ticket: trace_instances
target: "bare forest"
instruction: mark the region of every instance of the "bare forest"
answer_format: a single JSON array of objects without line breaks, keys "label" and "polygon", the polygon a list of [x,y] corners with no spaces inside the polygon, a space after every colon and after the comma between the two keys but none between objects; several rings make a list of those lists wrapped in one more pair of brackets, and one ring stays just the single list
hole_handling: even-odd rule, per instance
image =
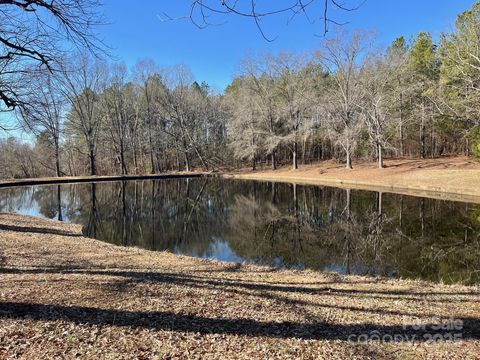
[{"label": "bare forest", "polygon": [[[103,21],[95,15],[96,1],[62,1],[53,3],[40,1],[0,2],[1,9],[9,14],[5,30],[1,29],[0,88],[3,136],[0,142],[0,177],[7,178],[117,174],[151,174],[171,171],[218,170],[246,167],[250,168],[288,166],[294,169],[303,164],[332,159],[352,168],[358,159],[372,159],[383,168],[383,159],[394,157],[434,158],[454,154],[480,156],[479,112],[480,48],[480,2],[458,16],[454,32],[442,35],[437,42],[426,32],[412,39],[398,38],[389,46],[381,47],[370,32],[361,30],[351,31],[344,27],[333,28],[319,40],[318,49],[309,53],[283,52],[245,56],[226,90],[214,89],[207,83],[195,79],[185,65],[165,67],[149,59],[140,60],[131,69],[122,62],[110,62],[104,46],[90,31],[92,26]],[[32,17],[41,32],[21,27],[27,17]],[[16,135],[27,131],[32,141],[22,141]],[[52,44],[61,43],[64,50],[56,50]]]}]

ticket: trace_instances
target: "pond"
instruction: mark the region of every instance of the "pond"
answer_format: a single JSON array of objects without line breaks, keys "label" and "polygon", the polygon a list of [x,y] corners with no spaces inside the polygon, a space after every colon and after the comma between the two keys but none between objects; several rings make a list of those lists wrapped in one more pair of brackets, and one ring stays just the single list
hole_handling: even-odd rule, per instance
[{"label": "pond", "polygon": [[328,187],[208,178],[177,179],[40,186],[0,189],[0,212],[13,212],[44,217],[81,224],[86,236],[124,246],[136,246],[148,249],[235,262],[245,262],[283,267],[329,271],[345,274],[377,275],[430,280],[434,282],[480,284],[480,205],[385,193],[348,190]]}]

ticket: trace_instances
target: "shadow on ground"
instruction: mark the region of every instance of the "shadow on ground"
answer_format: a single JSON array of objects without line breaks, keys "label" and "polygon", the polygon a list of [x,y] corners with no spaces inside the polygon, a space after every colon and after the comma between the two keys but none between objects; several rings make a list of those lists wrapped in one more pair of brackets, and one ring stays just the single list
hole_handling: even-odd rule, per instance
[{"label": "shadow on ground", "polygon": [[[227,334],[274,337],[286,337],[308,339],[337,339],[346,340],[350,334],[362,334],[375,332],[381,336],[385,334],[399,334],[405,336],[415,336],[421,340],[428,330],[423,332],[410,330],[413,326],[381,326],[373,324],[347,325],[331,325],[323,323],[261,322],[248,319],[235,319],[209,318],[197,316],[176,314],[165,312],[143,312],[99,309],[88,307],[2,302],[0,306],[0,316],[17,319],[25,318],[31,320],[54,321],[60,320],[79,324],[141,327],[159,330],[190,332],[197,332],[203,334]],[[469,338],[478,339],[480,321],[476,319],[462,319],[464,323],[463,339]]]},{"label": "shadow on ground", "polygon": [[[353,334],[365,334],[374,333],[380,337],[384,335],[397,335],[427,341],[427,335],[432,334],[432,327],[428,326],[414,331],[414,324],[399,325],[384,325],[369,323],[362,323],[349,325],[329,323],[313,319],[303,322],[262,322],[251,319],[235,318],[222,318],[221,314],[215,318],[179,313],[152,311],[136,311],[117,309],[105,309],[72,305],[11,302],[0,302],[0,317],[12,319],[28,319],[42,321],[63,321],[78,324],[142,328],[171,331],[192,332],[203,334],[226,334],[284,338],[346,340]],[[435,296],[440,301],[449,301],[449,293],[441,292],[409,292],[405,291],[341,289],[331,287],[331,283],[327,281],[315,284],[322,287],[306,286],[302,284],[283,285],[268,283],[258,283],[235,279],[223,278],[212,278],[199,275],[121,270],[89,269],[68,269],[64,267],[29,268],[28,269],[6,268],[0,269],[0,274],[48,274],[110,276],[123,278],[124,291],[128,291],[128,287],[140,283],[158,283],[182,285],[186,287],[219,290],[226,292],[272,299],[281,306],[289,304],[325,307],[348,311],[424,318],[435,317],[436,314],[414,313],[389,309],[366,308],[337,304],[319,304],[289,297],[289,294],[299,293],[315,295],[377,297],[417,301],[425,300],[425,296]],[[480,318],[462,318],[463,326],[461,331],[463,339],[480,339]],[[465,301],[472,301],[474,296],[478,296],[479,292],[456,292],[455,296],[460,296]]]},{"label": "shadow on ground", "polygon": [[82,237],[83,235],[79,233],[71,232],[52,228],[34,227],[24,226],[10,225],[0,224],[0,230],[17,232],[24,233],[29,233],[48,234],[65,236],[74,237]]}]

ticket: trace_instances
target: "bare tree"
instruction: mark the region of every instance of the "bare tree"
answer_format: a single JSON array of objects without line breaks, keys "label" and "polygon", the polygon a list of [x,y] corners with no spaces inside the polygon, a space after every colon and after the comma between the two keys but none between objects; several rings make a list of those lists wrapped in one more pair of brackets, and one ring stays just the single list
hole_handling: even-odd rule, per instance
[{"label": "bare tree", "polygon": [[33,150],[30,144],[22,143],[12,136],[5,140],[0,139],[0,173],[3,178],[29,178],[41,175],[36,166],[36,154]]},{"label": "bare tree", "polygon": [[366,64],[362,60],[370,46],[370,37],[361,32],[356,32],[350,35],[344,33],[330,40],[326,40],[322,49],[318,54],[318,58],[323,67],[331,73],[334,85],[330,90],[329,95],[324,99],[326,112],[324,122],[327,129],[333,141],[342,147],[345,152],[347,169],[352,169],[352,156],[357,144],[362,127],[361,104],[364,91],[361,76]]},{"label": "bare tree", "polygon": [[128,171],[126,163],[126,150],[129,139],[129,124],[132,120],[134,116],[134,109],[132,101],[133,95],[133,84],[126,84],[127,76],[126,66],[123,64],[117,64],[112,67],[112,71],[109,82],[109,88],[101,95],[102,107],[101,111],[105,117],[109,134],[116,153],[118,154],[121,175],[127,175]]},{"label": "bare tree", "polygon": [[275,37],[269,36],[262,25],[262,21],[264,18],[283,15],[289,23],[298,16],[303,16],[307,22],[314,25],[317,21],[323,23],[323,34],[328,33],[330,24],[341,25],[346,24],[337,21],[330,16],[331,9],[340,10],[346,12],[354,11],[360,8],[366,0],[351,1],[325,0],[290,0],[278,2],[267,2],[228,0],[216,1],[218,0],[192,0],[188,15],[172,18],[169,14],[163,13],[163,17],[159,17],[161,21],[167,21],[188,18],[196,26],[201,29],[212,25],[218,25],[225,21],[225,17],[229,15],[237,16],[252,19],[255,25],[264,39],[270,42],[275,40]]},{"label": "bare tree", "polygon": [[363,100],[359,105],[363,112],[366,130],[377,157],[378,167],[383,169],[383,153],[389,142],[389,131],[394,123],[389,104],[391,100],[390,96],[392,89],[392,84],[395,79],[396,64],[388,58],[376,55],[377,56],[370,56],[366,61],[367,64],[362,75],[362,79],[364,94]]},{"label": "bare tree", "polygon": [[70,130],[79,134],[83,135],[88,156],[91,175],[97,175],[96,159],[97,145],[100,129],[103,119],[99,110],[99,95],[105,90],[107,82],[107,69],[105,64],[99,61],[86,57],[79,56],[76,60],[69,64],[69,68],[64,68],[63,94],[68,100],[71,106],[71,110],[68,119],[67,124]]},{"label": "bare tree", "polygon": [[234,157],[241,160],[247,160],[251,162],[252,166],[252,170],[256,170],[257,160],[264,147],[263,139],[260,135],[260,121],[257,109],[252,106],[251,99],[253,95],[251,90],[252,86],[246,82],[253,80],[250,78],[237,78],[230,87],[226,90],[226,100],[230,110],[229,135],[231,140],[229,145],[233,150]]},{"label": "bare tree", "polygon": [[261,56],[256,58],[250,57],[246,57],[243,61],[241,67],[241,73],[248,81],[245,83],[249,85],[249,90],[251,94],[251,106],[255,109],[260,122],[259,134],[261,134],[265,149],[271,160],[271,167],[275,170],[277,166],[277,150],[281,143],[282,139],[280,119],[278,113],[275,84],[275,77],[271,63],[272,58],[268,56]]},{"label": "bare tree", "polygon": [[20,110],[21,117],[27,129],[31,131],[37,136],[41,133],[46,133],[49,140],[53,145],[55,160],[55,168],[56,176],[60,177],[62,174],[60,163],[60,138],[62,131],[63,123],[66,112],[66,99],[62,94],[58,80],[48,74],[46,74],[40,81],[34,82],[29,91],[29,95],[26,98],[26,103]]},{"label": "bare tree", "polygon": [[150,162],[151,173],[157,173],[159,166],[155,159],[156,148],[155,143],[154,132],[156,119],[159,114],[158,106],[159,104],[159,98],[162,86],[160,82],[159,73],[159,69],[152,59],[143,59],[136,63],[133,72],[133,77],[140,89],[140,98],[141,102],[138,111],[138,115],[142,117],[143,124],[146,125],[146,130],[145,135],[148,140],[148,151]]},{"label": "bare tree", "polygon": [[289,149],[292,155],[292,167],[294,170],[298,168],[298,150],[300,140],[308,137],[313,128],[311,108],[313,104],[312,92],[311,92],[315,69],[304,60],[304,56],[297,56],[291,53],[284,52],[273,58],[271,62],[274,73],[276,87],[275,88],[278,99],[278,105],[280,118],[283,122],[284,133],[282,137],[282,141]]},{"label": "bare tree", "polygon": [[204,156],[195,139],[195,130],[200,124],[203,116],[205,115],[200,105],[205,98],[200,90],[193,86],[193,77],[189,70],[184,66],[177,66],[163,71],[164,89],[162,99],[163,114],[166,124],[162,129],[168,134],[183,148],[185,160],[185,167],[187,171],[191,171],[191,165],[190,152],[193,151],[200,161],[204,169],[208,169],[208,164]]},{"label": "bare tree", "polygon": [[0,98],[2,110],[11,110],[26,103],[25,85],[27,80],[32,81],[32,75],[45,72],[53,73],[59,70],[58,63],[66,53],[74,48],[86,49],[97,53],[102,51],[103,46],[94,34],[94,28],[104,22],[98,14],[99,0],[58,0],[54,1],[40,0],[0,0],[0,12],[2,16],[2,25],[0,29]]}]

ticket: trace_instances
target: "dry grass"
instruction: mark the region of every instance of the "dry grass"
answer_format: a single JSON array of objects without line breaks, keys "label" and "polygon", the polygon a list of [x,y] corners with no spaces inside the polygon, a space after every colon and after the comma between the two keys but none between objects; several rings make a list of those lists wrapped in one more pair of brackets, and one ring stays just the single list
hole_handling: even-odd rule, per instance
[{"label": "dry grass", "polygon": [[[1,214],[0,222],[0,358],[100,358],[104,359],[197,358],[239,359],[294,358],[314,359],[327,358],[477,358],[480,353],[480,289],[472,287],[439,285],[423,282],[339,275],[305,271],[286,271],[269,268],[204,260],[131,248],[123,248],[81,237],[78,226],[11,214]],[[403,324],[429,323],[434,317],[463,319],[462,341],[431,344],[422,340],[411,343],[373,341],[365,344],[355,344],[348,341],[349,334],[369,333],[414,335],[412,328],[404,329]],[[452,331],[441,330],[442,335]]]},{"label": "dry grass", "polygon": [[378,169],[376,163],[366,162],[354,163],[354,170],[345,170],[344,165],[333,161],[326,161],[319,164],[302,166],[297,170],[293,171],[289,166],[274,171],[270,170],[263,170],[255,172],[244,170],[230,175],[238,178],[253,179],[329,185],[367,190],[392,191],[409,195],[426,196],[454,200],[480,202],[480,164],[466,157],[446,157],[448,158],[417,160],[408,159],[394,160],[385,160],[385,169]]}]

